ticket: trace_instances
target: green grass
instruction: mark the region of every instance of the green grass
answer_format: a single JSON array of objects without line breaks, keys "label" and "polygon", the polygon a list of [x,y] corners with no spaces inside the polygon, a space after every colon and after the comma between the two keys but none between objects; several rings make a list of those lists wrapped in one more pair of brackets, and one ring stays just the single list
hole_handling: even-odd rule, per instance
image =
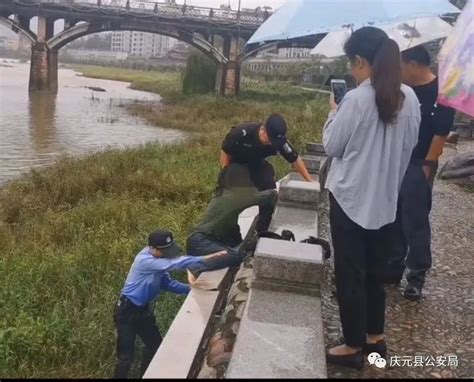
[{"label": "green grass", "polygon": [[169,71],[165,72],[147,71],[132,70],[109,67],[96,66],[76,65],[70,66],[87,77],[119,81],[130,82],[132,89],[147,91],[157,93],[165,97],[168,96],[175,96],[180,94],[181,82],[181,73]]},{"label": "green grass", "polygon": [[[260,120],[272,112],[281,112],[289,121],[291,142],[298,148],[310,140],[317,140],[327,112],[327,99],[314,99],[312,94],[281,84],[246,83],[242,96],[235,98],[220,98],[212,95],[184,97],[180,93],[179,74],[135,71],[95,67],[82,69],[87,76],[131,81],[134,88],[158,92],[164,96],[164,106],[135,104],[129,106],[129,111],[157,125],[192,132],[185,143],[167,146],[148,144],[137,148],[122,150],[110,150],[80,158],[64,158],[48,169],[32,172],[0,189],[0,275],[3,285],[0,291],[0,377],[110,377],[114,367],[115,331],[112,320],[113,307],[135,254],[144,246],[148,232],[158,227],[172,229],[181,245],[204,209],[212,193],[218,171],[219,145],[229,127],[241,121]],[[183,299],[166,293],[154,307],[164,335]],[[272,160],[281,176],[289,166],[280,159]]]}]

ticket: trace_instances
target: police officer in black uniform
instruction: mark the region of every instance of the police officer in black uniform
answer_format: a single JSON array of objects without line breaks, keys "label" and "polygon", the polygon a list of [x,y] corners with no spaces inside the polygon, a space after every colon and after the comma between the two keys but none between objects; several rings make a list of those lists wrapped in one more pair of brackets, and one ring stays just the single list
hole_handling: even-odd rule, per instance
[{"label": "police officer in black uniform", "polygon": [[[267,157],[276,155],[279,153],[290,163],[292,163],[297,172],[301,174],[306,181],[311,182],[313,180],[309,174],[303,161],[288,141],[286,137],[287,130],[287,126],[286,122],[280,114],[272,114],[265,123],[257,122],[250,122],[241,124],[232,128],[223,141],[221,148],[220,162],[223,169],[221,176],[229,164],[233,162],[248,165],[253,184],[257,187],[258,191],[263,191],[272,189],[276,189],[275,173],[272,165],[266,161]],[[256,228],[257,233],[267,230],[270,223],[274,208],[260,208],[259,217]]]}]

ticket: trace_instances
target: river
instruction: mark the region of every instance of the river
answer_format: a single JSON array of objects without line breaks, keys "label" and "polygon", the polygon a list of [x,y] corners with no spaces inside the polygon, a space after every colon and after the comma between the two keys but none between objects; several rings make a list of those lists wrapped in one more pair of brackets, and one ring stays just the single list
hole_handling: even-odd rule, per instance
[{"label": "river", "polygon": [[[78,155],[110,148],[135,146],[149,142],[170,143],[184,138],[184,133],[178,131],[151,126],[142,119],[129,115],[123,106],[127,103],[135,101],[152,102],[160,102],[160,95],[128,89],[129,83],[105,80],[89,79],[81,76],[76,72],[70,69],[61,68],[58,73],[59,87],[57,94],[39,93],[30,95],[28,91],[29,73],[29,64],[0,58],[0,183],[10,180],[31,169],[52,164],[59,157],[66,155]],[[90,86],[103,88],[105,92],[89,90]]]}]

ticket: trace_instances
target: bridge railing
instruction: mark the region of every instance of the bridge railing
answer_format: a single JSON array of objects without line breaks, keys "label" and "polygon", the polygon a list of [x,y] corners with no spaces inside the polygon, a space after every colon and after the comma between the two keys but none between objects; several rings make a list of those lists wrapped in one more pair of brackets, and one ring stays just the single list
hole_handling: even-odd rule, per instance
[{"label": "bridge railing", "polygon": [[33,0],[34,3],[65,5],[72,7],[81,7],[85,6],[111,10],[126,10],[135,13],[154,14],[158,14],[175,17],[187,17],[197,19],[219,22],[234,22],[248,24],[262,24],[270,14],[259,11],[252,12],[244,11],[239,11],[217,8],[211,8],[182,4],[178,4],[170,1],[160,2],[137,1],[131,0]]}]

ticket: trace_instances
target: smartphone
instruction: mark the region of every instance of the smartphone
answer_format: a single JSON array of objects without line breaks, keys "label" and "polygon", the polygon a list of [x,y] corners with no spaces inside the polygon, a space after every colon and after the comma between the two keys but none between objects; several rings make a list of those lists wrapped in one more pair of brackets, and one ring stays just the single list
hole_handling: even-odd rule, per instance
[{"label": "smartphone", "polygon": [[335,79],[331,80],[331,90],[334,95],[334,99],[337,105],[338,104],[339,104],[347,92],[347,84],[345,80],[339,79]]}]

